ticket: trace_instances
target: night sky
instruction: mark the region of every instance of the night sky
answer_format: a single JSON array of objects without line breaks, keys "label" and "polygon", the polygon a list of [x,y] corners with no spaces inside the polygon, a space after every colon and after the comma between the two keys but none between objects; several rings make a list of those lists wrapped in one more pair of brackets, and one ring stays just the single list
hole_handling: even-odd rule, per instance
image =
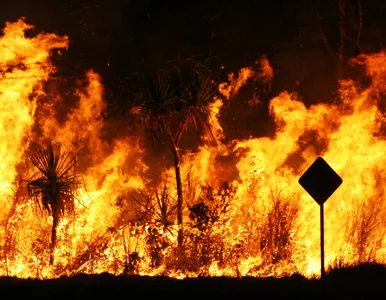
[{"label": "night sky", "polygon": [[[337,83],[337,58],[339,43],[339,12],[337,0],[269,1],[238,0],[218,1],[214,0],[178,1],[162,0],[54,1],[37,1],[19,0],[15,1],[0,1],[0,20],[3,28],[5,21],[15,21],[24,15],[26,22],[36,26],[36,31],[54,32],[60,35],[68,35],[70,39],[69,50],[60,57],[54,57],[53,61],[58,67],[58,77],[68,78],[82,76],[87,69],[92,68],[101,74],[106,88],[106,96],[110,109],[124,111],[130,104],[130,76],[151,67],[155,69],[171,59],[194,56],[203,60],[214,56],[217,66],[225,66],[221,74],[226,80],[226,74],[252,64],[263,55],[267,57],[275,71],[272,85],[261,96],[267,106],[268,100],[283,90],[296,91],[306,104],[334,100]],[[386,2],[379,0],[360,0],[363,10],[363,27],[361,39],[362,51],[366,53],[380,51],[386,43],[385,27]],[[259,115],[262,108],[247,107],[248,95],[243,95],[233,101],[244,113],[236,117],[234,130],[229,129],[230,135],[242,134],[246,137],[252,134],[268,134],[272,129],[267,118]],[[355,27],[350,12],[356,17],[357,0],[344,0],[347,10],[345,27],[347,36],[355,36]],[[360,53],[354,42],[347,40],[344,54],[347,59]],[[347,67],[345,75],[350,76],[351,69]],[[222,117],[228,117],[225,110]],[[257,117],[261,121],[256,125]]]}]

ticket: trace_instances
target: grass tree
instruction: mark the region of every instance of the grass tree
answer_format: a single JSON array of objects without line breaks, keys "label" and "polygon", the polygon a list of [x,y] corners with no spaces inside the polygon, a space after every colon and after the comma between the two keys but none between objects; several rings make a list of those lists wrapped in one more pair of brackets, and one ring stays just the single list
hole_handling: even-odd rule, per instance
[{"label": "grass tree", "polygon": [[202,139],[204,142],[213,141],[213,135],[210,128],[210,104],[214,99],[217,89],[216,78],[206,63],[205,65],[194,60],[187,59],[182,61],[171,63],[167,71],[159,71],[155,76],[143,76],[140,92],[140,112],[143,120],[147,135],[156,146],[160,142],[167,142],[170,146],[173,156],[176,183],[177,197],[178,246],[181,250],[183,243],[183,190],[181,177],[180,164],[181,157],[180,150],[180,144],[182,136],[191,129],[208,138]]},{"label": "grass tree", "polygon": [[174,198],[170,194],[168,189],[166,179],[163,185],[158,189],[157,187],[153,192],[149,192],[144,190],[138,190],[139,198],[134,196],[134,200],[138,203],[140,208],[138,213],[141,217],[145,224],[143,224],[147,226],[149,222],[158,225],[162,225],[164,231],[168,231],[171,232],[169,227],[174,223],[173,216],[175,215],[176,207],[176,202]]},{"label": "grass tree", "polygon": [[54,262],[54,257],[53,253],[55,248],[57,236],[57,228],[62,218],[66,216],[70,216],[74,214],[74,203],[76,190],[79,182],[75,173],[75,167],[77,162],[76,157],[72,152],[62,149],[63,147],[60,143],[50,144],[46,147],[39,145],[35,145],[32,150],[27,152],[28,157],[37,170],[34,179],[28,181],[27,186],[29,194],[34,199],[41,209],[48,212],[52,217],[53,221],[51,233],[50,264]]}]

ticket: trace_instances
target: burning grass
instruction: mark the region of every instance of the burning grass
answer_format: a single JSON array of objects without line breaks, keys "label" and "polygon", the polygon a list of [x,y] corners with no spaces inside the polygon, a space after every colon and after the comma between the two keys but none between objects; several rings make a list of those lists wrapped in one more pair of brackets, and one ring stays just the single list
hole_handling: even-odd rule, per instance
[{"label": "burning grass", "polygon": [[[317,156],[323,155],[344,182],[325,205],[325,238],[326,266],[344,267],[365,263],[386,263],[386,204],[383,184],[386,174],[381,166],[386,165],[383,102],[384,86],[386,55],[382,52],[358,57],[351,62],[364,66],[365,76],[370,83],[365,87],[349,79],[340,82],[339,98],[333,104],[321,103],[307,107],[296,95],[283,91],[268,101],[269,113],[277,128],[273,136],[230,140],[221,115],[246,84],[265,84],[275,75],[266,57],[256,61],[255,65],[241,69],[238,75],[230,74],[227,81],[218,85],[208,67],[191,60],[183,61],[181,66],[172,63],[169,70],[155,75],[140,104],[142,123],[152,127],[139,129],[135,135],[125,136],[109,123],[101,76],[91,69],[75,85],[73,93],[59,94],[46,91],[46,83],[63,84],[50,78],[57,71],[50,61],[51,56],[68,46],[68,38],[44,33],[27,38],[23,32],[32,27],[21,20],[7,24],[0,41],[0,58],[5,67],[0,76],[0,123],[3,134],[0,144],[0,275],[46,279],[79,274],[98,274],[107,272],[118,276],[164,276],[177,278],[218,277],[224,278],[267,277],[288,277],[295,273],[311,279],[320,272],[318,206],[297,184],[299,177]],[[63,113],[60,109],[67,101],[73,104]],[[149,147],[155,136],[159,148]],[[32,148],[34,144],[44,145],[49,140],[49,147]],[[68,151],[61,153],[59,145],[67,147]],[[21,180],[29,179],[27,186],[20,184]],[[22,193],[22,187],[28,187],[29,193]],[[130,112],[138,112],[135,106]]]}]

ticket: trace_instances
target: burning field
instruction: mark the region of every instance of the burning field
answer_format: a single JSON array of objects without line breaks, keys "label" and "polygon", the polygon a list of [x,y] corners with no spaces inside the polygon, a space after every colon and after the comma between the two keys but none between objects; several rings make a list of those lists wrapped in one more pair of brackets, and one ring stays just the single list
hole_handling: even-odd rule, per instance
[{"label": "burning field", "polygon": [[[272,136],[233,139],[227,136],[221,116],[223,109],[249,85],[267,85],[276,74],[267,57],[258,58],[254,65],[241,68],[239,72],[229,74],[226,81],[217,82],[205,65],[189,60],[182,66],[171,66],[172,71],[145,78],[137,103],[127,113],[129,122],[126,126],[137,130],[120,131],[108,119],[102,76],[92,69],[75,80],[71,88],[62,87],[52,57],[59,58],[71,45],[68,37],[36,31],[33,26],[22,20],[6,23],[0,41],[0,127],[0,276],[40,279],[50,279],[81,274],[95,274],[161,276],[178,279],[202,277],[281,277],[299,274],[309,279],[320,275],[319,206],[298,184],[298,179],[318,156],[322,156],[343,179],[343,183],[325,204],[325,259],[327,268],[353,266],[365,263],[386,264],[386,197],[384,190],[386,155],[384,100],[386,85],[386,52],[358,56],[350,62],[362,74],[359,79],[341,80],[337,101],[306,106],[297,95],[284,91],[269,100],[268,110],[276,129]],[[259,106],[262,102],[256,97],[249,100],[250,105]]]}]

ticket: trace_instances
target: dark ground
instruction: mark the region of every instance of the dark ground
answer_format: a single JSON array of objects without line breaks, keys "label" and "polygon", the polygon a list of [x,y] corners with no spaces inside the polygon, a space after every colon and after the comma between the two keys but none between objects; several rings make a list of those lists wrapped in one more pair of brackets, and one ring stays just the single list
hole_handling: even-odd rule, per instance
[{"label": "dark ground", "polygon": [[207,299],[211,298],[218,299],[264,299],[268,298],[279,299],[294,299],[298,298],[319,299],[386,299],[386,266],[374,265],[364,265],[355,267],[330,270],[323,281],[316,279],[306,279],[298,274],[285,278],[252,278],[248,277],[240,278],[202,278],[178,280],[165,277],[114,276],[108,274],[94,275],[87,275],[83,274],[72,277],[49,280],[35,280],[29,279],[25,280],[6,277],[0,278],[0,299],[21,299],[25,298],[36,299],[100,299],[108,297],[116,299],[129,299],[133,298],[146,299],[153,297],[164,299],[177,298],[181,299],[190,298]]}]

